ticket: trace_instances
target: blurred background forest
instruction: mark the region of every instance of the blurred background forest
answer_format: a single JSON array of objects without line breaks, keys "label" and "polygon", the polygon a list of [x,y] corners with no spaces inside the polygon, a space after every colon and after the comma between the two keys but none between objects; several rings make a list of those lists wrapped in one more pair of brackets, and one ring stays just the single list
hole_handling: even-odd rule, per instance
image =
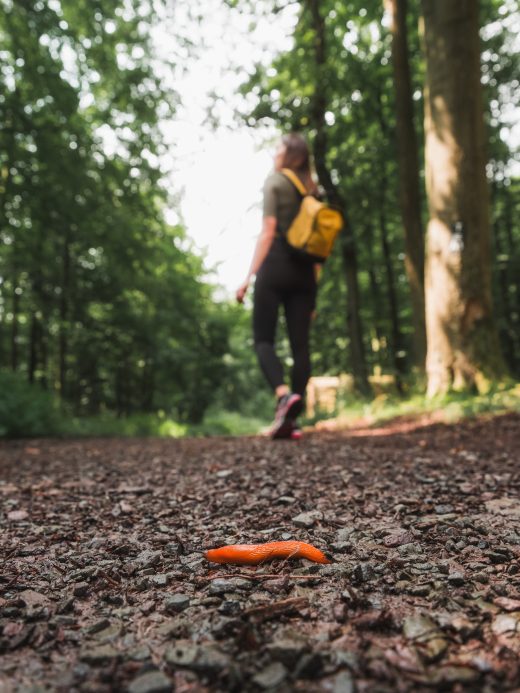
[{"label": "blurred background forest", "polygon": [[[0,15],[0,435],[136,433],[172,435],[255,431],[271,416],[272,399],[260,375],[252,347],[249,312],[221,294],[182,224],[165,212],[179,203],[160,162],[170,153],[160,123],[174,119],[184,97],[163,75],[187,68],[200,46],[177,30],[172,0],[3,0]],[[273,55],[271,62],[243,75],[236,127],[258,128],[266,123],[279,131],[302,130],[311,140],[319,180],[331,200],[345,209],[347,226],[323,272],[313,336],[313,375],[350,374],[353,383],[342,404],[359,412],[378,397],[424,406],[426,389],[440,403],[480,392],[482,408],[518,401],[520,364],[520,183],[518,112],[520,97],[520,13],[514,1],[480,0],[478,22],[480,68],[465,62],[470,51],[459,36],[459,59],[450,70],[435,62],[435,52],[457,17],[436,23],[429,1],[283,0],[221,2],[228,12],[257,12],[274,23],[289,4],[297,16],[289,50]],[[435,114],[428,119],[427,95],[446,88],[452,95],[461,90],[450,76],[483,85],[484,139],[470,143],[483,155],[490,205],[480,210],[478,240],[473,241],[471,222],[455,214],[447,246],[460,260],[458,304],[485,289],[489,271],[492,302],[478,319],[488,330],[453,335],[452,353],[464,355],[464,366],[447,379],[425,372],[426,349],[435,350],[435,326],[425,333],[424,268],[430,220],[437,204],[424,184],[435,163],[425,144]],[[448,304],[456,291],[432,265],[426,301]],[[457,209],[476,209],[486,196],[460,169],[458,199],[473,193]],[[171,41],[168,63],[157,54],[152,28],[166,25]],[[455,103],[461,123],[479,115],[477,103]],[[193,9],[192,26],[205,21],[203,2]]]}]

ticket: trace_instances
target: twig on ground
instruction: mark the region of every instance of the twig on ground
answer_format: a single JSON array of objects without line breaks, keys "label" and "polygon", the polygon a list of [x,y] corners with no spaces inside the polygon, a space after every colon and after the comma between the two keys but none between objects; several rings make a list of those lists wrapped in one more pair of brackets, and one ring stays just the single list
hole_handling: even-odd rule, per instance
[{"label": "twig on ground", "polygon": [[309,600],[305,597],[298,597],[296,598],[291,598],[277,602],[256,606],[244,611],[242,615],[263,618],[267,618],[292,611],[299,611],[309,606]]}]

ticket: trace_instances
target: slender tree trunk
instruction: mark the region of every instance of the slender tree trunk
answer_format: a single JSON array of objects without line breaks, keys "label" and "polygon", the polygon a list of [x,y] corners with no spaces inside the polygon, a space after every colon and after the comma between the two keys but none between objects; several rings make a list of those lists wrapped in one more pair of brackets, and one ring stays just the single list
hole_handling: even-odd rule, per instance
[{"label": "slender tree trunk", "polygon": [[404,229],[405,251],[405,267],[411,292],[413,333],[412,350],[412,359],[415,366],[421,370],[425,369],[426,344],[424,285],[424,237],[421,218],[421,200],[419,178],[419,160],[417,139],[414,123],[414,114],[406,21],[407,9],[407,0],[384,0],[385,7],[391,19],[392,43],[392,59],[396,99],[396,127],[400,183],[399,187],[401,213]]},{"label": "slender tree trunk", "polygon": [[520,374],[520,363],[517,359],[520,355],[520,255],[517,251],[515,240],[513,236],[513,215],[512,194],[509,188],[504,191],[504,226],[507,242],[507,253],[510,259],[508,265],[508,286],[512,288],[511,304],[513,309],[509,315],[510,328],[515,336],[515,362],[514,371],[516,375]]},{"label": "slender tree trunk", "polygon": [[371,297],[372,297],[372,311],[373,319],[372,324],[379,351],[382,343],[381,322],[381,308],[383,301],[375,270],[375,264],[373,254],[374,235],[371,224],[367,224],[363,235],[366,240],[369,259],[368,271]]},{"label": "slender tree trunk", "polygon": [[352,227],[345,211],[346,205],[338,188],[333,182],[326,161],[328,147],[325,116],[327,108],[326,86],[327,78],[326,49],[324,20],[320,12],[320,0],[306,0],[311,14],[314,33],[314,43],[316,76],[315,90],[312,101],[311,114],[312,125],[316,131],[313,150],[317,174],[330,202],[342,210],[345,221],[345,228],[341,235],[341,248],[347,288],[347,327],[350,346],[352,370],[355,386],[360,392],[368,394],[370,390],[367,371],[360,311],[360,297],[358,281],[358,269],[356,245]]},{"label": "slender tree trunk", "polygon": [[[47,334],[42,326],[41,328],[41,333],[40,337],[41,341],[41,364],[42,370],[41,383],[44,389],[47,389],[49,381],[48,376],[48,343]],[[46,317],[46,313],[44,313],[43,318],[43,324],[47,323]]]},{"label": "slender tree trunk", "polygon": [[[384,210],[386,206],[382,198],[379,211],[381,239],[387,282],[388,302],[390,310],[391,328],[391,350],[395,376],[395,382],[398,392],[402,395],[403,389],[402,376],[404,375],[405,369],[403,356],[404,352],[403,339],[399,324],[399,316],[398,303],[395,286],[394,272]],[[383,198],[386,185],[383,183]]]},{"label": "slender tree trunk", "polygon": [[15,269],[13,272],[12,301],[12,313],[11,338],[11,368],[14,372],[18,370],[18,318],[20,297],[17,291],[17,273]]},{"label": "slender tree trunk", "polygon": [[67,232],[64,241],[62,259],[62,282],[60,300],[59,352],[59,371],[60,393],[61,398],[64,399],[66,395],[67,379],[67,361],[68,339],[68,327],[67,323],[68,317],[68,301],[69,289],[70,267],[70,241],[69,232]]},{"label": "slender tree trunk", "polygon": [[449,390],[469,388],[487,389],[492,381],[506,374],[493,317],[491,289],[489,203],[485,167],[485,138],[480,77],[480,54],[478,16],[478,6],[475,0],[422,0],[427,73],[425,97],[426,175],[430,218],[427,231],[426,279],[427,360],[428,394],[432,396]]},{"label": "slender tree trunk", "polygon": [[[386,220],[386,201],[388,185],[388,179],[385,160],[381,160],[379,166],[381,173],[379,181],[380,194],[379,203],[379,220],[383,255],[386,273],[388,301],[390,310],[391,328],[391,339],[390,350],[394,368],[396,386],[399,393],[403,392],[402,376],[407,372],[404,357],[406,353],[403,338],[399,323],[399,313],[395,279]],[[377,100],[377,113],[383,141],[388,141],[389,135],[383,108],[382,94],[379,92]]]},{"label": "slender tree trunk", "polygon": [[37,366],[38,354],[38,320],[35,309],[33,310],[31,316],[31,323],[29,339],[29,348],[28,371],[28,378],[29,382],[33,383]]},{"label": "slender tree trunk", "polygon": [[494,257],[496,265],[496,271],[499,294],[500,294],[500,314],[498,322],[505,359],[510,369],[514,368],[515,360],[515,339],[511,324],[511,309],[509,293],[509,284],[506,267],[500,257],[503,254],[502,241],[500,237],[500,225],[498,219],[493,226],[493,236],[495,248]]}]

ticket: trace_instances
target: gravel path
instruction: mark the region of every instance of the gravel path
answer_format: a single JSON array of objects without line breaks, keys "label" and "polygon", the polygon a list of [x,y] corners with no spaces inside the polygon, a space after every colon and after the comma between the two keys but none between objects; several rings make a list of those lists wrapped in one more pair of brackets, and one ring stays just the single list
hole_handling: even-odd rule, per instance
[{"label": "gravel path", "polygon": [[[520,416],[512,414],[449,426],[403,420],[379,429],[311,433],[301,442],[270,441],[259,438],[225,438],[178,440],[41,440],[0,442],[0,692],[81,691],[146,693],[202,691],[367,691],[512,691],[520,688]],[[278,561],[251,568],[208,564],[202,551],[228,543],[254,543],[288,539],[308,541],[326,552],[333,562],[324,566],[301,560]]]}]

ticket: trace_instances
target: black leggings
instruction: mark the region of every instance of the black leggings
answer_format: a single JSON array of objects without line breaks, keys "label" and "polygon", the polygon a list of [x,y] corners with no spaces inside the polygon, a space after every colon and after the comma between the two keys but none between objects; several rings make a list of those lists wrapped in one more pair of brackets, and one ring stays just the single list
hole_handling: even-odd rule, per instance
[{"label": "black leggings", "polygon": [[310,372],[309,333],[312,313],[315,307],[316,291],[316,282],[312,265],[279,249],[279,252],[271,252],[262,265],[257,275],[254,294],[253,327],[255,348],[262,371],[273,390],[284,383],[283,366],[276,354],[274,348],[279,306],[283,304],[291,350],[294,362],[291,375],[291,387],[293,392],[304,395]]}]

